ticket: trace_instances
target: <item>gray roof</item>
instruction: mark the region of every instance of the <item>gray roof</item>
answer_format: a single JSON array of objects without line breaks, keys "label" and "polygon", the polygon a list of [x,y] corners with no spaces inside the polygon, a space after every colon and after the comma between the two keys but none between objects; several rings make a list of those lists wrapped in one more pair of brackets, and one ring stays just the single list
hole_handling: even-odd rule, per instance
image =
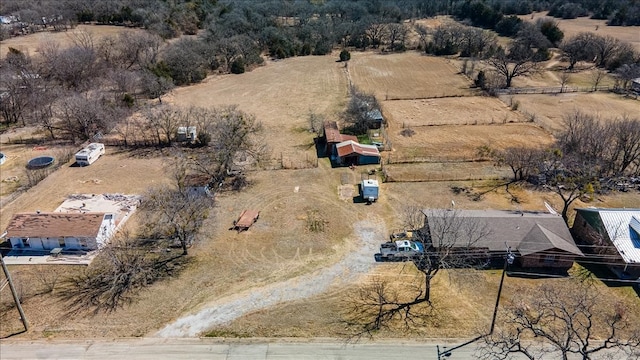
[{"label": "gray roof", "polygon": [[588,208],[575,210],[580,213],[589,213],[596,214],[600,219],[608,237],[626,263],[640,263],[640,209],[617,209],[595,208]]},{"label": "gray roof", "polygon": [[583,256],[582,252],[578,249],[563,219],[559,216],[544,212],[532,212],[485,210],[436,210],[431,209],[423,211],[428,218],[433,217],[445,218],[447,213],[459,218],[460,225],[469,228],[480,229],[486,234],[478,238],[471,247],[482,247],[487,248],[491,251],[506,251],[508,247],[517,251],[522,255],[527,255],[546,250],[559,249],[579,256]]}]

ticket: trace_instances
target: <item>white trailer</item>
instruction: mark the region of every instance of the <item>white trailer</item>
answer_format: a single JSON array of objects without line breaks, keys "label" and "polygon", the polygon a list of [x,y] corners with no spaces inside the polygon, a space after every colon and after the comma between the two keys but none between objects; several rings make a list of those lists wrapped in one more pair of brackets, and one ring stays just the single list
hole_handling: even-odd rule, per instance
[{"label": "white trailer", "polygon": [[369,203],[375,202],[379,196],[379,189],[378,180],[367,179],[362,181],[361,186],[361,191],[363,199]]},{"label": "white trailer", "polygon": [[87,147],[83,149],[76,153],[75,158],[77,164],[81,166],[86,166],[91,164],[96,161],[99,157],[105,153],[105,148],[104,144],[100,143],[90,143]]}]

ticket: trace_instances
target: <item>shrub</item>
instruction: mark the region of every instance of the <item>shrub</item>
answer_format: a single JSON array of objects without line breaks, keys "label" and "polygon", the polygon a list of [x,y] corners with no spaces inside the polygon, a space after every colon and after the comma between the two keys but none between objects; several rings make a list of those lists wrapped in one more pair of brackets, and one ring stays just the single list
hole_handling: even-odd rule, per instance
[{"label": "shrub", "polygon": [[340,57],[340,61],[349,61],[351,56],[350,57],[350,52],[345,49],[341,51],[339,57]]},{"label": "shrub", "polygon": [[241,74],[245,72],[245,64],[244,59],[241,57],[236,59],[231,63],[230,72],[234,74]]}]

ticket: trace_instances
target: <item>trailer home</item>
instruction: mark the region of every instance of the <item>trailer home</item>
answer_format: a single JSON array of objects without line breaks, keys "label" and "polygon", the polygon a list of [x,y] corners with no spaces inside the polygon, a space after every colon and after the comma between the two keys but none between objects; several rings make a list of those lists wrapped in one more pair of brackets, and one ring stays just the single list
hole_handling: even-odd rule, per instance
[{"label": "trailer home", "polygon": [[379,194],[379,185],[377,180],[367,179],[362,181],[361,186],[361,190],[362,198],[369,203],[377,201]]},{"label": "trailer home", "polygon": [[91,143],[85,148],[76,153],[75,158],[77,164],[81,166],[86,166],[91,164],[96,161],[99,157],[105,153],[105,148],[104,144],[98,143]]}]

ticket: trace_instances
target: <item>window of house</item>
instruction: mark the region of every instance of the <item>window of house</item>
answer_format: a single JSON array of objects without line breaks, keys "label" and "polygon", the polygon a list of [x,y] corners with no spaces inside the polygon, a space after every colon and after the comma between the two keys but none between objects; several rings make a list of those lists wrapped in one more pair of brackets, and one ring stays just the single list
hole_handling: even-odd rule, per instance
[{"label": "window of house", "polygon": [[30,243],[29,238],[22,238],[22,247],[30,247]]},{"label": "window of house", "polygon": [[65,239],[63,238],[59,238],[58,240],[59,246],[60,248],[64,248],[66,246],[65,241]]},{"label": "window of house", "polygon": [[544,259],[544,263],[549,264],[553,263],[555,260],[555,255],[545,255]]}]

